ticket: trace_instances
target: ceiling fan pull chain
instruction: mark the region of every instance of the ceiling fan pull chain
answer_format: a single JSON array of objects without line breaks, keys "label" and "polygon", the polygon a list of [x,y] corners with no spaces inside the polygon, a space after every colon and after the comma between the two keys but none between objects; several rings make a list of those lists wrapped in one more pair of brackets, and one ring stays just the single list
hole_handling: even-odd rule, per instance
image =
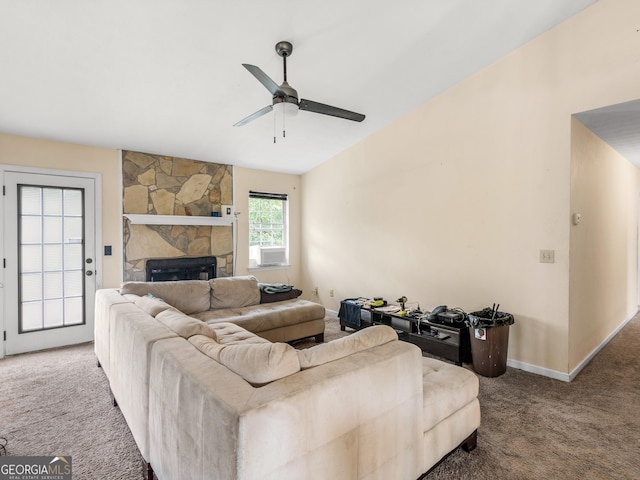
[{"label": "ceiling fan pull chain", "polygon": [[274,121],[273,125],[274,133],[274,144],[276,144],[276,112],[274,111],[273,117]]}]

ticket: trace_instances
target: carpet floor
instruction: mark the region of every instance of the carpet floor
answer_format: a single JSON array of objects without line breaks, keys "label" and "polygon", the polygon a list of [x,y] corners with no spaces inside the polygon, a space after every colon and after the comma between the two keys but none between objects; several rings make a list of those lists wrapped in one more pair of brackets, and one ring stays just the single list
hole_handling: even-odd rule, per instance
[{"label": "carpet floor", "polygon": [[[589,364],[572,383],[566,383],[510,368],[498,378],[479,377],[482,424],[479,430],[477,449],[470,453],[457,449],[427,476],[427,480],[498,479],[640,479],[640,317],[636,316]],[[127,426],[118,408],[111,405],[107,380],[101,369],[96,367],[92,343],[14,356],[0,360],[0,436],[8,439],[7,451],[9,455],[72,455],[74,479],[143,479],[142,460]],[[347,334],[340,330],[335,316],[327,316],[326,342]],[[305,341],[296,343],[297,349],[311,346],[314,342]]]}]

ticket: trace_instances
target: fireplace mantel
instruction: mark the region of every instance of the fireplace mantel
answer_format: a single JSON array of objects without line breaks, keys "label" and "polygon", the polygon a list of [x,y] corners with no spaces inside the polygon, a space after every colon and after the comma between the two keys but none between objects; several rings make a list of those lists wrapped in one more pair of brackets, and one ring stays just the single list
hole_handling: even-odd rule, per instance
[{"label": "fireplace mantel", "polygon": [[234,221],[234,217],[218,217],[196,216],[166,215],[140,214],[123,214],[132,224],[149,225],[192,225],[215,226],[231,226]]}]

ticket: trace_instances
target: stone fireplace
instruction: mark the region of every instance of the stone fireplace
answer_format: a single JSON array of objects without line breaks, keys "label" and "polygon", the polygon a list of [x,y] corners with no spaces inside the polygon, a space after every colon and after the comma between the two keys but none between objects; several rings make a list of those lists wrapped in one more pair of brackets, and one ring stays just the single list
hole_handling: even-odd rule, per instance
[{"label": "stone fireplace", "polygon": [[233,276],[233,218],[222,217],[223,205],[233,205],[233,173],[232,166],[123,150],[122,163],[123,179],[124,281],[146,281],[146,260],[188,257],[215,257],[215,276]]}]

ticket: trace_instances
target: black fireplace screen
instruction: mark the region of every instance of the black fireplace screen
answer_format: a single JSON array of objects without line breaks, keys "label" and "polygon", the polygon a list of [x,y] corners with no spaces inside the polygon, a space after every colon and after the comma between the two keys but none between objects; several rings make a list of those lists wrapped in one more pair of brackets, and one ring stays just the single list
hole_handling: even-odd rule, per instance
[{"label": "black fireplace screen", "polygon": [[204,257],[183,257],[173,258],[151,259],[146,261],[146,281],[166,281],[189,280],[206,280],[216,278],[216,257],[212,256],[206,256]]}]

